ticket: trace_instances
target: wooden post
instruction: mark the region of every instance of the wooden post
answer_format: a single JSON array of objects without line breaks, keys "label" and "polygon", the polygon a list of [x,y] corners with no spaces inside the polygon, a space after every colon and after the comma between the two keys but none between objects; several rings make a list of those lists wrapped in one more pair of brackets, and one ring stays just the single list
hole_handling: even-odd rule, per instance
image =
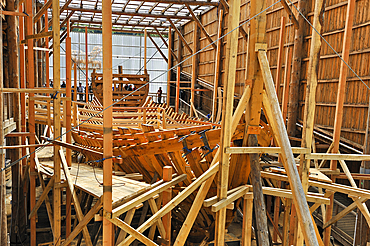
[{"label": "wooden post", "polygon": [[[0,219],[1,227],[5,229],[0,234],[0,241],[1,245],[7,245],[7,227],[6,204],[6,190],[5,171],[0,172],[0,210],[1,208],[0,215]],[[4,133],[3,129],[4,129],[3,125],[4,119],[4,95],[2,92],[0,95],[0,145],[3,146],[4,144]],[[0,40],[0,64],[1,68],[0,77],[0,90],[2,90],[4,82],[3,79],[3,71],[4,67],[3,58],[3,35],[1,35]],[[0,168],[5,168],[5,151],[0,149]],[[2,20],[0,20],[1,24],[0,28],[2,29]],[[5,209],[5,213],[3,212]]]},{"label": "wooden post", "polygon": [[281,74],[282,60],[284,48],[284,44],[285,28],[285,24],[286,20],[284,16],[282,16],[281,19],[281,26],[279,36],[279,45],[277,63],[277,68],[276,72],[275,83],[276,91],[277,95],[279,95],[280,83]]},{"label": "wooden post", "polygon": [[[304,18],[300,15],[298,16],[299,29],[295,31],[294,46],[293,56],[292,79],[290,83],[289,94],[288,120],[287,128],[288,136],[296,136],[296,125],[298,116],[299,90],[299,86],[301,78],[301,73],[302,61],[304,54],[303,44],[305,32],[306,22]],[[299,0],[298,4],[298,8],[302,14],[307,18],[308,11],[308,0]]]},{"label": "wooden post", "polygon": [[[220,163],[217,186],[217,196],[219,200],[227,198],[229,169],[229,160],[230,154],[226,154],[224,150],[230,146],[231,137],[234,132],[231,132],[232,126],[233,105],[234,99],[234,94],[236,75],[238,45],[239,29],[237,29],[229,34],[228,41],[226,45],[226,80],[224,84],[224,99],[222,113],[223,111],[221,127],[220,158]],[[224,245],[226,213],[226,206],[216,213],[215,232],[215,245]],[[240,0],[232,0],[229,2],[230,6],[228,20],[228,27],[231,31],[239,25],[240,15]]]},{"label": "wooden post", "polygon": [[[348,69],[347,65],[343,62],[341,62],[339,80],[336,106],[334,126],[333,137],[333,146],[332,153],[337,154],[339,149],[340,136],[343,116],[343,106],[345,98],[346,82],[347,77]],[[349,61],[349,57],[352,35],[352,30],[356,0],[349,0],[348,2],[344,35],[342,53],[342,58],[348,65]],[[334,194],[330,197],[331,203],[327,207],[326,221],[331,220],[334,203]],[[325,246],[328,246],[330,243],[331,225],[325,229],[324,234],[324,242]],[[337,161],[333,159],[330,163],[330,170],[337,170]],[[335,182],[335,177],[332,177],[333,182]]]},{"label": "wooden post", "polygon": [[[321,37],[317,32],[313,31],[312,34],[308,69],[307,78],[306,97],[305,102],[303,124],[302,136],[302,140],[301,147],[306,148],[311,148],[312,144],[314,123],[315,116],[316,100],[316,91],[318,79],[318,69],[320,57],[321,41]],[[300,157],[300,167],[299,169],[303,190],[306,195],[308,191],[309,170],[310,166],[310,160],[306,160],[303,153]],[[325,5],[325,0],[318,0],[315,2],[314,19],[313,24],[317,31],[321,34],[323,15],[322,10]],[[301,224],[298,224],[297,245],[302,246],[304,239],[301,230]]]},{"label": "wooden post", "polygon": [[168,29],[168,62],[167,83],[167,87],[166,94],[167,92],[166,99],[167,97],[166,103],[169,107],[170,103],[170,98],[171,84],[171,79],[172,69],[171,71],[172,65],[172,51],[171,53],[172,47],[172,31],[170,26]]},{"label": "wooden post", "polygon": [[[56,145],[54,147],[54,176],[53,199],[54,239],[54,245],[59,246],[61,243],[61,190],[60,186],[61,178],[61,161],[59,155],[59,151],[60,147]],[[60,15],[59,0],[53,0],[52,6],[52,16],[53,38],[53,86],[55,90],[60,90],[60,28],[59,17]],[[60,111],[60,103],[61,105],[60,93],[57,93],[53,103],[54,129],[54,138],[61,136]]]},{"label": "wooden post", "polygon": [[[197,51],[199,46],[199,29],[197,24],[194,20],[193,25],[193,55],[191,61],[192,61],[192,68],[191,87],[191,91],[190,104],[193,104],[194,106],[194,92],[195,84],[197,79],[198,73],[197,75],[198,69],[197,70],[198,64],[198,56],[196,55],[194,55]],[[194,112],[192,108],[190,108],[190,117],[192,117],[194,116]]]},{"label": "wooden post", "polygon": [[[20,88],[25,88],[25,79],[26,75],[25,70],[25,53],[24,44],[20,44]],[[26,104],[25,93],[20,93],[21,121],[21,130],[22,132],[26,132]],[[25,34],[24,27],[25,18],[19,18],[19,37],[21,41],[25,38]],[[22,145],[25,145],[26,141],[26,137],[22,136],[21,141]],[[24,168],[27,164],[27,160],[25,159],[21,161]],[[26,148],[22,148],[22,156],[26,155]],[[24,8],[23,4],[21,4],[20,8],[20,12],[24,12]],[[22,177],[23,179],[23,175],[22,173]],[[26,192],[25,189],[24,192]]]},{"label": "wooden post", "polygon": [[[17,22],[16,16],[6,15],[7,26],[6,33],[7,33],[8,53],[8,65],[9,83],[9,87],[14,88],[19,88],[19,77],[18,54],[18,43],[16,22]],[[11,237],[11,242],[15,244],[18,239],[17,234],[22,236],[19,224],[21,218],[19,215],[22,211],[23,206],[21,197],[24,196],[20,186],[21,180],[21,163],[18,163],[11,167],[12,177],[12,200],[11,204],[12,208],[11,227],[10,233]],[[13,99],[13,106],[12,108],[14,120],[16,124],[16,131],[21,132],[19,93],[15,93],[12,95]],[[20,149],[9,150],[9,156],[12,162],[18,160],[20,157]],[[6,0],[6,10],[14,12],[15,10],[15,0]],[[8,139],[10,145],[20,145],[20,137],[13,137]],[[2,218],[6,220],[6,208],[1,211],[3,213]],[[1,233],[6,235],[7,230]],[[5,195],[0,199],[6,199]],[[3,140],[4,136],[0,136]],[[1,175],[6,172],[4,170]],[[0,129],[3,133],[3,128]],[[21,17],[19,21],[22,21]]]},{"label": "wooden post", "polygon": [[[267,51],[266,36],[266,12],[260,14],[258,18],[251,20],[250,25],[250,31],[248,49],[248,65],[246,81],[252,87],[251,94],[251,98],[248,107],[246,116],[246,125],[244,132],[243,146],[256,146],[256,135],[258,131],[248,129],[254,129],[259,128],[262,103],[262,99],[261,95],[263,88],[262,70],[258,63],[258,51],[262,50]],[[249,155],[250,172],[249,177],[254,187],[253,189],[254,211],[256,219],[256,235],[260,245],[269,245],[269,233],[267,225],[266,207],[263,196],[258,156],[254,155]],[[251,1],[250,10],[250,15],[253,16],[257,14],[266,7],[265,1]],[[245,165],[248,165],[248,159],[247,159]]]},{"label": "wooden post", "polygon": [[[169,242],[169,246],[171,243],[171,212],[168,213],[162,217],[163,226],[164,226],[166,232],[166,236],[165,240]],[[170,166],[165,166],[163,169],[163,181],[168,182],[172,180],[172,167]],[[170,188],[163,192],[162,199],[163,206],[170,202],[172,198],[172,189]]]},{"label": "wooden post", "polygon": [[217,47],[215,55],[215,66],[213,91],[212,112],[212,122],[216,122],[217,102],[217,93],[219,84],[220,76],[221,55],[222,45],[222,38],[221,40],[222,33],[223,13],[223,9],[219,10],[218,18],[218,22]]},{"label": "wooden post", "polygon": [[146,75],[147,71],[147,31],[145,28],[144,33],[144,72]]},{"label": "wooden post", "polygon": [[251,246],[252,240],[252,222],[253,202],[253,194],[250,194],[248,198],[244,198],[243,203],[243,216],[242,235],[242,246]]},{"label": "wooden post", "polygon": [[89,78],[88,71],[88,63],[89,65],[88,58],[88,30],[86,26],[85,28],[85,58],[86,60],[85,65],[86,81],[85,93],[86,99],[85,97],[85,102],[88,102],[88,76]]},{"label": "wooden post", "polygon": [[[28,82],[29,88],[34,88],[35,82],[35,66],[34,61],[33,40],[29,39],[27,42],[28,49],[27,50],[27,62]],[[32,133],[31,137],[29,139],[29,144],[35,144],[35,138],[33,134],[35,132],[35,121],[34,117],[35,113],[34,104],[34,100],[29,100],[28,110],[29,132]],[[29,15],[26,19],[26,35],[32,35],[34,30],[33,25],[33,10],[32,1],[26,1],[26,11]],[[30,207],[31,212],[36,203],[36,183],[34,175],[30,175]],[[31,231],[30,238],[30,246],[36,246],[36,218],[34,215],[30,220],[30,227]],[[34,159],[35,155],[33,153],[30,157],[30,173],[35,173],[35,163]],[[29,148],[31,154],[34,150],[34,148]],[[29,96],[33,97],[35,93],[30,93]],[[54,6],[58,6],[56,3]]]},{"label": "wooden post", "polygon": [[[64,109],[66,112],[66,118],[64,119],[65,127],[67,132],[66,137],[66,142],[70,144],[72,143],[71,132],[70,133],[71,127],[71,89],[71,71],[72,67],[71,60],[71,47],[70,26],[70,22],[68,19],[67,26],[66,51],[66,98],[70,98],[65,101]],[[67,188],[66,195],[66,201],[67,199],[66,206],[66,239],[70,235],[71,231],[71,205],[72,197],[70,192]],[[66,148],[66,160],[69,167],[73,166],[72,165],[72,152],[70,148]]]},{"label": "wooden post", "polygon": [[[77,85],[78,87],[77,82],[77,64],[75,60],[73,66],[74,66],[73,70],[74,68],[74,101],[78,101],[77,98],[78,94],[77,96]],[[74,118],[76,118],[76,114],[74,114]]]},{"label": "wooden post", "polygon": [[175,108],[175,112],[179,113],[179,102],[180,86],[180,80],[181,70],[179,65],[177,68],[177,72],[176,89],[176,93]]},{"label": "wooden post", "polygon": [[291,79],[291,69],[292,55],[293,51],[288,45],[287,50],[287,54],[285,64],[285,68],[284,83],[282,101],[282,112],[284,123],[286,122],[287,117],[289,93],[289,87]]},{"label": "wooden post", "polygon": [[[46,51],[45,54],[45,79],[46,87],[50,87],[49,76],[49,51]],[[46,28],[48,24],[48,11],[45,11],[45,32],[48,32],[48,28]],[[49,37],[47,37],[43,40],[45,40],[45,47],[49,47]]]},{"label": "wooden post", "polygon": [[[111,0],[102,0],[102,21],[103,43],[103,91],[104,95],[103,102],[103,107],[106,108],[112,104],[112,20]],[[112,118],[113,108],[110,107],[104,111],[103,116],[103,157],[108,159],[104,160],[103,171],[103,213],[112,213],[112,162],[113,150],[112,141],[113,137],[112,126]],[[104,217],[103,220],[103,246],[109,246],[114,245],[113,240],[113,224]]]}]

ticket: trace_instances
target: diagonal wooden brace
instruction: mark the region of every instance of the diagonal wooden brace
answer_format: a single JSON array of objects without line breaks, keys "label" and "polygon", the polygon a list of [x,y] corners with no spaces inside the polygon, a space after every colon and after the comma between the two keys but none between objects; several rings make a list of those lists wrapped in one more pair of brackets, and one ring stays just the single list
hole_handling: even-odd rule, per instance
[{"label": "diagonal wooden brace", "polygon": [[[75,209],[77,218],[80,223],[84,219],[84,215],[81,209],[79,200],[75,191],[71,176],[70,175],[68,168],[67,162],[65,158],[64,153],[62,149],[61,150],[60,148],[59,153],[61,159],[62,167],[64,171],[67,184],[68,184],[68,188],[72,195],[72,199],[73,199]],[[86,245],[91,246],[92,246],[92,243],[90,235],[87,227],[84,227],[82,230]]]}]

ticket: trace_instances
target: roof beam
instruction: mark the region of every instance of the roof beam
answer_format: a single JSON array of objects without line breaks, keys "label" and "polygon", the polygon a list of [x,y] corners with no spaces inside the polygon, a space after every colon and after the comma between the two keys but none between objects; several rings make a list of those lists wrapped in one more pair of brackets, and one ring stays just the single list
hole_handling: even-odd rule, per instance
[{"label": "roof beam", "polygon": [[181,33],[172,21],[172,20],[168,18],[168,22],[169,21],[171,25],[174,29],[183,43],[184,43],[186,48],[188,49],[191,54],[193,54],[193,52],[191,48],[190,47]]},{"label": "roof beam", "polygon": [[[64,5],[60,8],[60,14],[64,13],[62,12],[66,10],[68,6],[71,2],[73,0],[67,0]],[[47,29],[52,25],[52,19],[48,22]],[[40,32],[44,32],[45,31],[45,27],[44,26]],[[58,18],[60,18],[59,16]]]},{"label": "roof beam", "polygon": [[185,4],[193,18],[193,19],[199,27],[205,36],[212,45],[215,50],[217,49],[217,45],[215,43],[209,35],[207,31],[206,31],[204,27],[191,8],[188,4]]},{"label": "roof beam", "polygon": [[[154,25],[138,24],[119,23],[112,23],[113,26],[126,26],[135,27],[152,28],[156,27],[159,28],[167,28],[167,26]],[[75,19],[71,19],[71,22],[86,24],[91,24],[102,25],[102,22],[100,21],[87,21]]]},{"label": "roof beam", "polygon": [[210,6],[218,6],[219,4],[220,3],[216,2],[200,1],[190,0],[145,0],[145,2],[155,2],[171,4],[178,4],[182,5],[186,3],[186,4],[193,5]]},{"label": "roof beam", "polygon": [[[167,47],[168,49],[169,47],[169,46],[167,42],[164,38],[162,34],[163,33],[160,33],[158,29],[155,27],[154,28],[154,29],[159,36],[163,42]],[[177,61],[178,61],[177,57],[175,53],[172,49],[171,47],[170,51],[175,59]]]},{"label": "roof beam", "polygon": [[152,38],[150,34],[147,33],[147,35],[151,41],[157,49],[158,51],[166,62],[168,63],[168,59],[167,58],[164,54],[160,48],[156,43],[153,38]]},{"label": "roof beam", "polygon": [[52,3],[52,0],[48,0],[37,13],[33,18],[33,22],[35,23],[41,18],[45,11],[47,11],[47,9],[51,7]]},{"label": "roof beam", "polygon": [[[136,16],[147,17],[158,18],[162,18],[181,19],[193,19],[189,16],[185,16],[171,15],[162,15],[145,13],[127,12],[116,11],[112,11],[112,14],[117,15]],[[93,9],[77,8],[73,7],[69,7],[66,9],[71,10],[83,12],[97,13],[101,13],[102,11],[103,10]]]}]

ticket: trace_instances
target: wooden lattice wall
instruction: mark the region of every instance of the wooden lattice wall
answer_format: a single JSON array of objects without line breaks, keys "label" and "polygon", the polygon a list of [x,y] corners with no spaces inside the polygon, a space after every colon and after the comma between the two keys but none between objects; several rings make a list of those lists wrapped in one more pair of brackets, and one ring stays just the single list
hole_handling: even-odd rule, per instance
[{"label": "wooden lattice wall", "polygon": [[[327,44],[323,41],[319,70],[319,77],[316,100],[317,104],[315,122],[316,126],[328,131],[332,131],[334,122],[335,110],[340,67],[340,60]],[[368,105],[369,92],[359,79],[349,70],[346,88],[343,123],[341,136],[362,146],[364,142]],[[363,79],[366,84],[370,85],[370,0],[358,0],[356,6],[349,64],[358,75]],[[347,5],[347,1],[337,0],[327,0],[326,4],[323,36],[337,52],[341,55]],[[281,16],[288,16],[280,3],[267,11],[267,33],[268,55],[272,73],[274,77],[276,73],[278,48]],[[309,53],[312,29],[306,24],[303,49],[305,54],[302,63],[302,76],[299,91],[299,120],[303,119],[303,113]],[[199,78],[213,85],[214,79],[214,62],[215,50],[210,46],[199,54]],[[243,91],[245,79],[245,70],[247,43],[240,33],[237,69],[237,76],[235,92],[238,97]],[[200,17],[202,23],[213,40],[217,38],[218,8],[212,8]],[[282,97],[283,80],[285,64],[286,49],[293,48],[294,36],[294,27],[287,17],[284,42],[283,69],[279,94],[279,101]],[[183,35],[193,49],[192,39],[194,22],[188,22],[181,28]],[[242,1],[241,10],[241,23],[249,18],[248,7],[248,1]],[[309,1],[308,8],[308,20],[312,22],[313,18],[314,1]],[[191,75],[191,58],[182,65],[183,70]],[[200,50],[210,43],[201,32],[200,37]],[[188,58],[190,53],[185,47],[181,47],[181,60]],[[225,82],[224,73],[224,51],[222,55],[221,86]],[[175,32],[174,41],[174,48],[178,53],[178,39]],[[276,1],[268,0],[266,6],[270,6]],[[225,25],[222,33],[229,32]],[[210,109],[212,105],[207,105],[207,99],[204,106]],[[223,22],[227,24],[227,14]],[[204,93],[208,96],[212,97],[212,93]],[[227,43],[227,37],[222,43]],[[299,1],[293,1],[295,5]],[[243,27],[247,30],[247,24]],[[296,15],[296,10],[292,8]]]}]

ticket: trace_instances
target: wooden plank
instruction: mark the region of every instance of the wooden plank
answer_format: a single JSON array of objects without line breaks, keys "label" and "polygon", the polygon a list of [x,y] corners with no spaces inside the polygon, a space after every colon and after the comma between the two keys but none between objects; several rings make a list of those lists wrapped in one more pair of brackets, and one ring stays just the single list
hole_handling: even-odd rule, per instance
[{"label": "wooden plank", "polygon": [[346,160],[351,161],[349,160],[356,161],[363,161],[370,160],[370,155],[351,154],[339,154],[321,153],[314,153],[306,155],[306,159],[313,160],[317,159],[326,160]]},{"label": "wooden plank", "polygon": [[[283,152],[282,148],[278,147],[230,147],[226,149],[226,153],[233,154],[239,154],[262,153],[267,153],[272,154],[274,153],[279,154]],[[294,154],[310,153],[310,149],[309,148],[293,147],[291,149]]]},{"label": "wooden plank", "polygon": [[43,189],[43,192],[39,198],[36,204],[33,208],[28,217],[29,219],[33,217],[37,212],[39,208],[47,197],[49,192],[54,184],[54,177],[52,177],[49,181],[47,186]]},{"label": "wooden plank", "polygon": [[136,198],[131,200],[128,202],[112,210],[112,218],[116,218],[117,217],[123,213],[128,211],[132,209],[138,205],[139,204],[160,193],[161,193],[171,187],[186,179],[187,176],[188,175],[184,174],[177,177],[171,181],[163,184],[155,188],[150,190]]},{"label": "wooden plank", "polygon": [[299,177],[298,171],[297,169],[287,133],[284,124],[277,97],[275,92],[274,85],[266,54],[264,51],[259,51],[258,56],[261,67],[264,82],[269,101],[264,100],[264,108],[269,107],[273,110],[271,115],[267,116],[276,123],[277,131],[274,133],[278,141],[279,146],[284,150],[282,153],[282,158],[284,166],[287,172],[293,195],[294,203],[297,209],[297,214],[303,228],[303,232],[305,240],[308,245],[318,245],[318,241],[310,214],[306,199],[304,195],[302,184]]},{"label": "wooden plank", "polygon": [[282,59],[284,48],[285,29],[285,18],[283,15],[281,18],[281,22],[279,38],[279,45],[277,63],[277,68],[275,80],[275,85],[277,97],[279,94],[280,86],[280,82],[282,66]]}]

